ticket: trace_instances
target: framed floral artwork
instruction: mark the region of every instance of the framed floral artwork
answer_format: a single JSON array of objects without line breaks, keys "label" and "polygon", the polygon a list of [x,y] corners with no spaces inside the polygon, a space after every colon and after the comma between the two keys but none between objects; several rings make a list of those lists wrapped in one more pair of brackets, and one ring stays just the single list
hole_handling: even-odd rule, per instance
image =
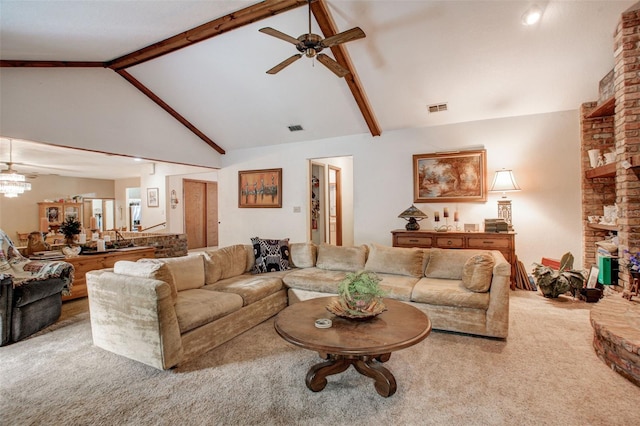
[{"label": "framed floral artwork", "polygon": [[487,198],[486,175],[486,150],[474,150],[445,153],[421,154],[413,155],[413,175],[414,203],[449,202],[485,202]]}]

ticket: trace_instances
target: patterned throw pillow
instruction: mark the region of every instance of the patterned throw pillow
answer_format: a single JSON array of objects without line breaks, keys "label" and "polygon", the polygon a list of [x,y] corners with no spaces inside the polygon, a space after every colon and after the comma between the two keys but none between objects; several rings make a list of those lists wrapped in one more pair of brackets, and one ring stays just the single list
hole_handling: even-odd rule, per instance
[{"label": "patterned throw pillow", "polygon": [[262,239],[255,237],[251,238],[255,259],[255,265],[252,272],[256,274],[290,269],[289,254],[289,239],[278,240],[274,239]]}]

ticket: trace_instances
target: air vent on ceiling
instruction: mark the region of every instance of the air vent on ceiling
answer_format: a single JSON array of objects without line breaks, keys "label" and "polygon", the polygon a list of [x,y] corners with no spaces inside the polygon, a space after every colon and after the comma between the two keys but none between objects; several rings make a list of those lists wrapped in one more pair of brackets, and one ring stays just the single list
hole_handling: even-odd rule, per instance
[{"label": "air vent on ceiling", "polygon": [[304,128],[300,125],[292,125],[288,126],[288,128],[291,132],[299,131],[302,131],[303,129]]},{"label": "air vent on ceiling", "polygon": [[429,113],[434,113],[438,112],[447,111],[448,109],[447,103],[442,103],[438,104],[434,104],[430,105],[427,106]]}]

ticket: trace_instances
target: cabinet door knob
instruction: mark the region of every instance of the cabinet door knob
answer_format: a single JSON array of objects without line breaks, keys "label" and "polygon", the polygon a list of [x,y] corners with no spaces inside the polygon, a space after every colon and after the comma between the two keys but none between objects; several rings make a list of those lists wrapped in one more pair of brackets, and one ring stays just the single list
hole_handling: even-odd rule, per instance
[{"label": "cabinet door knob", "polygon": [[448,240],[447,243],[447,245],[452,245],[452,241],[450,240]]}]

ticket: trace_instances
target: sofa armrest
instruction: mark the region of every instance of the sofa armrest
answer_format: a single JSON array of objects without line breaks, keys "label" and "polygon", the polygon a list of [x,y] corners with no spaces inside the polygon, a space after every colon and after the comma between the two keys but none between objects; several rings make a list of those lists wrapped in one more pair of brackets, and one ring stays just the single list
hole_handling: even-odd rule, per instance
[{"label": "sofa armrest", "polygon": [[94,344],[101,348],[160,369],[170,369],[183,359],[183,350],[180,332],[169,285],[165,281],[116,274],[107,270],[89,271],[86,275],[89,300],[90,316]]},{"label": "sofa armrest", "polygon": [[495,260],[492,280],[490,288],[490,297],[489,306],[487,310],[487,331],[492,335],[497,337],[506,338],[508,334],[509,320],[509,300],[511,265],[506,260],[501,252],[493,250],[491,252]]}]

